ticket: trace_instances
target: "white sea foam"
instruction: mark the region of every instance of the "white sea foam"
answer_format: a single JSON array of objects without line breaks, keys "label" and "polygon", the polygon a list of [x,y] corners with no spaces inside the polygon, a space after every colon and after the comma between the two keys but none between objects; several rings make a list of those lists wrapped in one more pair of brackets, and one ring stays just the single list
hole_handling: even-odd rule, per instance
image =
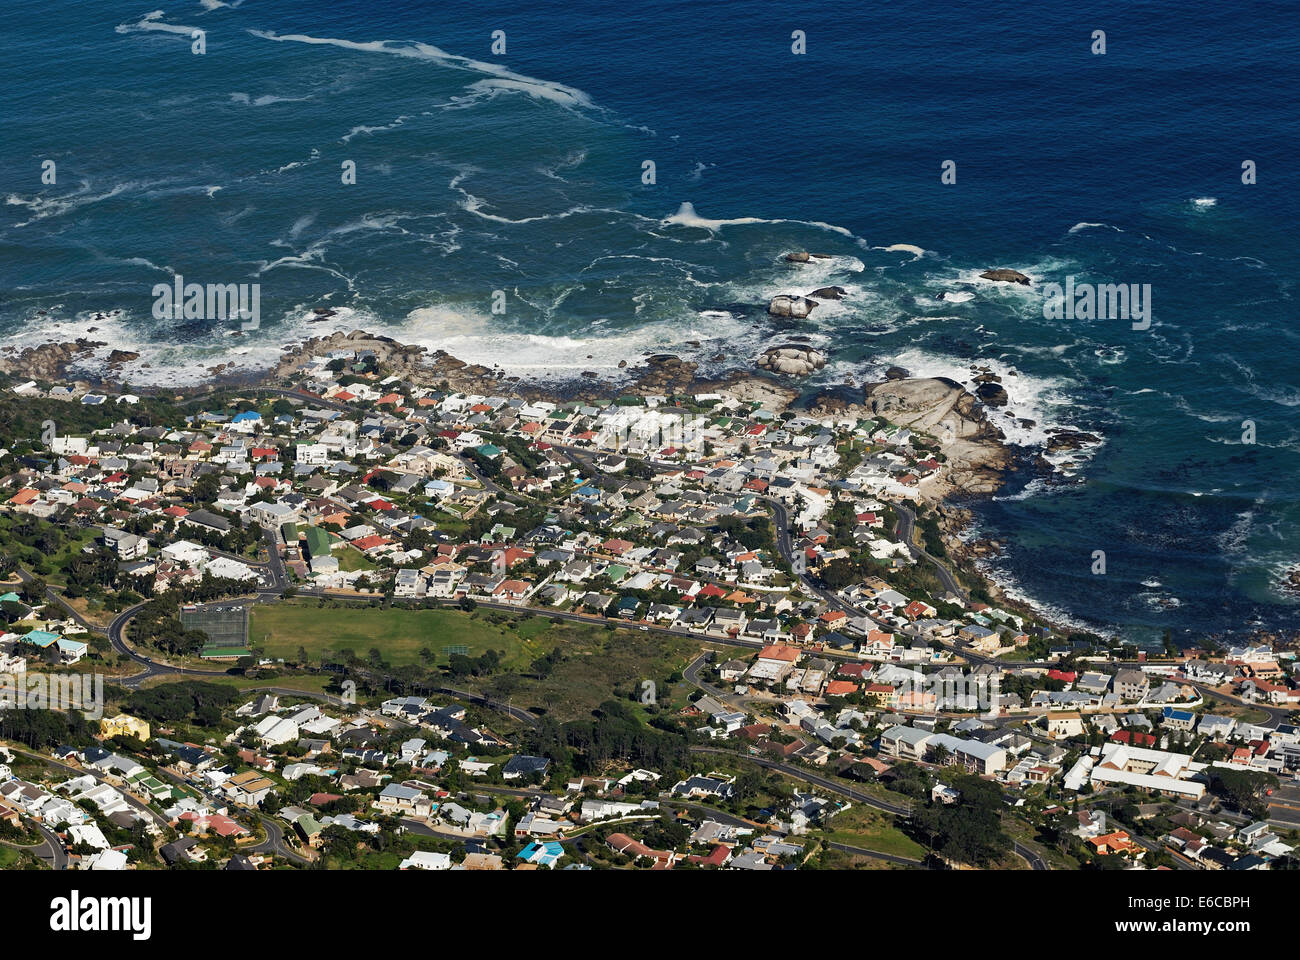
[{"label": "white sea foam", "polygon": [[[255,372],[268,369],[276,363],[281,352],[279,335],[273,341],[264,333],[199,342],[160,343],[149,319],[142,323],[123,310],[87,311],[70,318],[44,316],[0,342],[0,351],[12,355],[30,347],[52,342],[70,342],[82,337],[102,344],[89,355],[77,359],[69,365],[70,375],[110,378],[122,383],[152,386],[193,386],[212,379],[211,368],[219,364],[230,364],[230,372]],[[138,359],[109,367],[108,358],[114,349],[140,354]],[[232,325],[230,333],[239,333]]]},{"label": "white sea foam", "polygon": [[836,233],[851,238],[856,239],[849,229],[823,222],[785,219],[769,219],[754,217],[744,217],[725,219],[710,219],[699,216],[691,202],[682,202],[676,212],[661,221],[661,225],[692,227],[718,232],[722,227],[761,224],[793,224],[807,226]]},{"label": "white sea foam", "polygon": [[1121,233],[1125,232],[1120,228],[1110,224],[1095,222],[1079,222],[1072,226],[1068,231],[1069,234],[1075,234],[1090,229],[1107,229]]},{"label": "white sea foam", "polygon": [[545,99],[569,108],[590,108],[594,105],[589,95],[577,88],[520,74],[499,64],[480,61],[446,52],[428,43],[384,40],[360,42],[334,38],[322,38],[299,34],[279,34],[264,30],[248,30],[254,36],[272,41],[332,46],[360,53],[378,53],[423,61],[446,67],[484,75],[490,79],[473,83],[468,88],[475,97],[493,97],[501,93],[514,92],[524,93],[536,99]]},{"label": "white sea foam", "polygon": [[921,247],[916,245],[904,243],[896,243],[887,246],[879,247],[881,246],[872,247],[869,249],[887,252],[902,252],[912,254],[912,262],[920,259],[925,255],[926,251]]},{"label": "white sea foam", "polygon": [[166,12],[160,9],[147,13],[139,22],[116,25],[115,32],[119,34],[125,34],[137,32],[159,32],[180,35],[188,39],[197,31],[201,29],[193,26],[165,23],[161,19]]},{"label": "white sea foam", "polygon": [[469,85],[468,89],[473,94],[478,94],[490,99],[502,93],[523,93],[535,99],[547,100],[569,108],[589,107],[591,103],[588,97],[579,91],[557,85],[540,83],[532,80],[504,79],[483,79]]},{"label": "white sea foam", "polygon": [[687,356],[692,351],[682,346],[688,341],[700,341],[699,356],[715,353],[749,334],[748,324],[725,311],[707,311],[672,320],[643,323],[635,327],[604,333],[605,324],[598,320],[588,327],[589,336],[512,331],[479,309],[449,304],[438,304],[412,310],[403,323],[389,326],[386,332],[402,341],[444,350],[461,360],[536,378],[569,379],[587,369],[609,376],[619,376],[619,361],[626,361],[630,369],[650,353],[669,352]]},{"label": "white sea foam", "polygon": [[283,102],[292,103],[309,101],[312,97],[293,97],[270,94],[262,95],[254,98],[249,94],[241,92],[232,92],[230,96],[231,102],[257,107],[270,105]]},{"label": "white sea foam", "polygon": [[172,181],[125,181],[114,185],[106,190],[95,190],[89,181],[83,179],[78,188],[68,193],[54,196],[41,196],[25,197],[12,193],[6,196],[6,205],[25,207],[32,214],[29,219],[15,224],[14,227],[22,227],[47,218],[59,216],[126,194],[146,191],[165,185]]},{"label": "white sea foam", "polygon": [[1216,542],[1223,553],[1234,556],[1239,556],[1246,552],[1255,519],[1255,513],[1252,508],[1236,513],[1236,518],[1232,525],[1218,535]]},{"label": "white sea foam", "polygon": [[1044,478],[1035,477],[1019,491],[1013,494],[996,495],[992,499],[999,502],[1016,502],[1051,494],[1055,491],[1061,489],[1061,485],[1048,483]]}]

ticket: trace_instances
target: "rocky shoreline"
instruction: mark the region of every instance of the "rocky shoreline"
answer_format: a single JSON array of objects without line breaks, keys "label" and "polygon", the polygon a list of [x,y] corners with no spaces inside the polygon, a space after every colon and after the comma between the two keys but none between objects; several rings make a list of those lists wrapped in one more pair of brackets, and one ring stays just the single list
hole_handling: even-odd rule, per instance
[{"label": "rocky shoreline", "polygon": [[[565,401],[607,402],[629,394],[648,395],[719,393],[760,405],[778,414],[797,407],[814,415],[865,419],[877,416],[940,440],[945,464],[940,476],[917,489],[917,500],[933,505],[940,518],[940,530],[951,556],[963,569],[977,574],[975,562],[986,548],[969,544],[962,538],[972,519],[970,511],[949,501],[967,496],[989,496],[1002,486],[1009,471],[1026,457],[989,419],[986,409],[1006,406],[1008,399],[998,376],[986,368],[974,368],[973,392],[947,378],[914,379],[902,367],[888,366],[883,382],[832,386],[807,398],[798,381],[824,368],[828,356],[797,334],[763,352],[749,370],[737,367],[709,376],[699,375],[700,364],[673,353],[656,353],[618,363],[619,373],[611,380],[586,370],[568,380],[539,382],[512,375],[505,369],[468,363],[450,354],[359,329],[334,332],[283,347],[280,359],[270,370],[246,370],[227,363],[211,367],[205,384],[189,387],[131,387],[132,393],[183,397],[206,395],[224,389],[289,387],[315,358],[339,351],[369,353],[394,374],[417,385],[472,393]],[[108,344],[82,336],[74,341],[36,346],[0,358],[0,373],[43,381],[59,381]],[[842,287],[824,285],[805,294],[778,294],[766,308],[773,317],[804,319],[824,300],[838,300],[847,295]],[[1082,431],[1053,430],[1046,453],[1074,450],[1099,439]],[[79,378],[85,389],[125,389],[110,376]],[[1014,270],[988,270],[985,279],[1022,284],[1030,279]],[[107,372],[139,358],[136,352],[113,350],[107,358]],[[795,252],[783,258],[794,266],[827,258],[822,254]],[[995,583],[980,574],[991,596],[1001,595]],[[322,321],[334,314],[328,307],[313,310]],[[1038,467],[1053,470],[1040,455]],[[724,363],[726,358],[718,354],[711,363]]]}]

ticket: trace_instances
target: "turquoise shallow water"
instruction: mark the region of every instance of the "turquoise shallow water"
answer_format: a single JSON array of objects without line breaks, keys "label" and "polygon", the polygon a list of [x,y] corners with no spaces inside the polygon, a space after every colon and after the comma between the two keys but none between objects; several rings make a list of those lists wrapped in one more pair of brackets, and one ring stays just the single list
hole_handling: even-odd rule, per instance
[{"label": "turquoise shallow water", "polygon": [[[1144,638],[1171,627],[1183,638],[1297,624],[1297,606],[1277,586],[1300,541],[1295,485],[1300,419],[1300,349],[1295,330],[1297,34],[1284,4],[1254,4],[1248,12],[1143,4],[1010,6],[895,3],[886,18],[859,4],[666,3],[643,9],[592,4],[514,4],[210,3],[168,5],[48,3],[8,22],[0,88],[0,346],[89,335],[106,343],[90,370],[115,346],[144,355],[122,372],[132,383],[192,382],[216,362],[265,367],[285,343],[334,328],[369,327],[531,376],[564,378],[662,350],[741,363],[794,332],[828,347],[833,360],[811,388],[878,376],[887,364],[968,379],[973,361],[1001,372],[1011,403],[998,415],[1011,440],[1040,446],[1050,426],[1083,428],[1104,438],[1062,483],[1019,475],[997,499],[975,504],[981,528],[1012,542],[994,575],[1052,609],[1088,624]],[[1136,332],[1126,320],[1046,320],[1039,292],[974,282],[988,266],[1017,266],[1037,281],[1151,284],[1152,328]],[[195,283],[260,283],[262,327],[241,337],[230,322],[154,320],[151,287],[178,274]],[[771,295],[842,284],[850,296],[799,322],[772,322],[763,309]],[[833,255],[814,267],[791,267],[780,258],[794,248]],[[1095,549],[1108,551],[1107,576],[1089,573]],[[1088,52],[1095,29],[1107,31],[1107,55]],[[807,55],[790,54],[793,30],[806,32]],[[41,161],[56,162],[57,183],[41,184]],[[1245,159],[1257,162],[1258,183],[1240,183]],[[957,162],[957,183],[939,182],[944,160]],[[506,55],[492,55],[492,31],[506,31]],[[204,30],[207,53],[191,54],[192,30]],[[321,324],[308,318],[322,304],[340,312]],[[1256,423],[1257,443],[1241,443],[1244,420]],[[504,292],[505,314],[492,313],[493,291]]]}]

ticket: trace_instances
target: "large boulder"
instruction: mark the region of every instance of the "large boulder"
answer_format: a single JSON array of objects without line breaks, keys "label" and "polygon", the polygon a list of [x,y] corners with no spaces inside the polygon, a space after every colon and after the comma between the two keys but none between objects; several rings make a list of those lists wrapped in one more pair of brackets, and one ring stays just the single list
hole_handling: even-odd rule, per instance
[{"label": "large boulder", "polygon": [[985,411],[976,398],[959,384],[947,378],[891,380],[866,387],[864,400],[872,415],[885,418],[891,422],[934,437],[939,441],[947,458],[944,470],[953,484],[969,493],[988,493],[1001,484],[1002,474],[1011,464],[1010,452],[1004,447],[1002,433],[988,421]]},{"label": "large boulder", "polygon": [[788,317],[798,319],[806,318],[818,304],[818,302],[805,297],[785,295],[778,295],[771,300],[768,307],[768,313],[773,316]]},{"label": "large boulder", "polygon": [[811,347],[793,344],[786,344],[781,346],[770,348],[758,359],[757,364],[760,368],[771,372],[795,376],[806,376],[825,366],[826,358],[821,352]]},{"label": "large boulder", "polygon": [[980,275],[985,280],[1016,283],[1027,286],[1031,284],[1031,278],[1024,274],[1013,269],[1001,268],[987,270]]},{"label": "large boulder", "polygon": [[139,359],[140,355],[138,352],[113,349],[106,360],[109,367],[116,367],[129,362]]},{"label": "large boulder", "polygon": [[843,298],[847,295],[847,291],[843,287],[832,285],[815,290],[807,295],[811,298],[819,298],[833,300],[839,300]]},{"label": "large boulder", "polygon": [[1100,438],[1090,433],[1065,429],[1055,429],[1047,431],[1051,434],[1047,447],[1049,453],[1059,452],[1064,450],[1075,451],[1086,445],[1101,443]]},{"label": "large boulder", "polygon": [[984,403],[990,406],[1005,406],[1009,399],[1005,389],[998,382],[981,382],[976,390],[976,396]]}]

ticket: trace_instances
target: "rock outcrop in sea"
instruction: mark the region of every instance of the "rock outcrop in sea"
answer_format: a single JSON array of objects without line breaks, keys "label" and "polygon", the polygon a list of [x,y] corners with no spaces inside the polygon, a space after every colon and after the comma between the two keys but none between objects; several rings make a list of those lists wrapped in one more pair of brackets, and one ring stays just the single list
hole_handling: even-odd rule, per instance
[{"label": "rock outcrop in sea", "polygon": [[787,295],[779,295],[772,298],[768,306],[768,313],[773,316],[801,319],[808,317],[812,310],[819,306],[818,302],[807,297]]},{"label": "rock outcrop in sea", "polygon": [[772,372],[795,376],[806,376],[825,366],[826,358],[824,354],[812,347],[796,344],[787,344],[770,348],[761,355],[757,362],[758,368]]},{"label": "rock outcrop in sea", "polygon": [[1003,472],[1011,465],[1011,454],[1005,445],[1003,435],[989,420],[977,398],[956,382],[946,378],[889,380],[868,386],[864,392],[864,403],[873,416],[883,417],[893,423],[933,436],[942,443],[947,459],[948,477],[954,485],[969,493],[991,493],[1001,485]]},{"label": "rock outcrop in sea", "polygon": [[1009,282],[1028,286],[1032,282],[1030,277],[1013,269],[1003,268],[989,269],[980,274],[980,278],[992,281]]},{"label": "rock outcrop in sea", "polygon": [[76,361],[90,358],[98,349],[107,345],[103,342],[80,337],[74,341],[41,344],[23,349],[15,355],[0,357],[0,372],[36,380],[55,381],[65,376],[68,367]]}]

